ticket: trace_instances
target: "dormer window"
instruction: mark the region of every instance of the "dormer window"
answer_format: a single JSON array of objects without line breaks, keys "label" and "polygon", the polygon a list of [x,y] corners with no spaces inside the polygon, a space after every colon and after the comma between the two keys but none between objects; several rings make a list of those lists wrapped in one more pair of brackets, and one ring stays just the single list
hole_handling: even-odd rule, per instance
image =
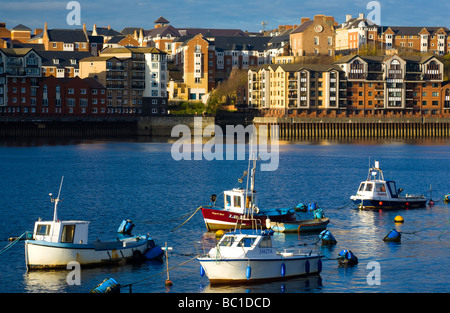
[{"label": "dormer window", "polygon": [[53,58],[53,64],[59,64],[59,59],[55,58],[54,60]]},{"label": "dormer window", "polygon": [[72,59],[70,60],[71,64],[76,65],[77,64],[77,60],[76,59]]}]

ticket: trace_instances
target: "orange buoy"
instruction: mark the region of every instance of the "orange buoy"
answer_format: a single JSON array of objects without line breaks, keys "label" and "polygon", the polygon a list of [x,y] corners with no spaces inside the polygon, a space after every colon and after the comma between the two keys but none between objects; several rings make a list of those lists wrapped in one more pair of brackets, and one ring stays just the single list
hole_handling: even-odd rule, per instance
[{"label": "orange buoy", "polygon": [[399,215],[394,218],[395,223],[403,223],[404,221],[403,217]]}]

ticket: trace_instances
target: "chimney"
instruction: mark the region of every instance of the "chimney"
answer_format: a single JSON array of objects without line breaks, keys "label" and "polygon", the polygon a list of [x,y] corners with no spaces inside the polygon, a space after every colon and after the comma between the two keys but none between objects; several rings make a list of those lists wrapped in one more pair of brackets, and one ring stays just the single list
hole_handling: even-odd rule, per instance
[{"label": "chimney", "polygon": [[352,15],[346,15],[346,22],[348,22],[351,18],[352,20]]},{"label": "chimney", "polygon": [[45,22],[44,29],[44,30],[46,33],[48,29],[47,22]]},{"label": "chimney", "polygon": [[34,35],[38,35],[43,32],[43,29],[39,28],[36,28],[34,32]]},{"label": "chimney", "polygon": [[83,31],[86,32],[86,25],[87,24],[83,23]]},{"label": "chimney", "polygon": [[136,41],[138,38],[137,34],[137,30],[134,30],[133,37]]},{"label": "chimney", "polygon": [[301,24],[302,24],[307,21],[310,21],[310,18],[306,17],[302,17],[301,20]]},{"label": "chimney", "polygon": [[112,29],[111,28],[110,24],[109,26],[108,24],[108,30]]},{"label": "chimney", "polygon": [[364,19],[364,13],[359,13],[359,19]]},{"label": "chimney", "polygon": [[93,36],[97,36],[98,35],[97,32],[97,26],[95,23],[93,26],[93,30],[92,34]]}]

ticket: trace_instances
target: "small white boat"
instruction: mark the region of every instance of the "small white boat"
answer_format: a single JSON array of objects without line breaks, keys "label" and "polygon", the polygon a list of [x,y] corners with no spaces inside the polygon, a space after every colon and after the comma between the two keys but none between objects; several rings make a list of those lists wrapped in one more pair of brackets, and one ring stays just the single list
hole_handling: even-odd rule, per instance
[{"label": "small white boat", "polygon": [[391,209],[404,209],[424,207],[426,206],[427,198],[423,195],[413,195],[409,194],[401,195],[402,189],[397,189],[395,181],[386,181],[384,178],[383,173],[379,165],[379,161],[375,161],[375,166],[369,169],[368,177],[365,181],[361,182],[356,195],[351,196],[350,199],[361,209],[373,210],[384,209],[386,210]]},{"label": "small white boat", "polygon": [[225,233],[214,248],[212,248],[206,255],[197,258],[201,266],[201,275],[206,274],[211,284],[232,283],[247,283],[263,281],[279,280],[294,277],[320,273],[322,269],[321,255],[312,253],[311,251],[305,252],[284,249],[279,250],[272,246],[273,230],[241,229]]},{"label": "small white boat", "polygon": [[[156,246],[151,238],[147,235],[131,235],[130,232],[133,227],[124,222],[119,229],[127,229],[114,241],[99,241],[98,239],[88,244],[88,235],[89,221],[83,221],[74,220],[66,221],[59,221],[57,214],[57,207],[60,200],[59,195],[55,200],[50,193],[51,201],[55,203],[53,220],[49,221],[43,221],[39,220],[35,224],[32,239],[25,241],[25,256],[27,269],[43,269],[66,268],[68,263],[74,261],[78,262],[81,266],[97,266],[103,264],[113,264],[131,259],[135,259],[150,256],[153,258],[161,257],[163,253],[160,247]],[[62,180],[59,192],[61,192]]]}]

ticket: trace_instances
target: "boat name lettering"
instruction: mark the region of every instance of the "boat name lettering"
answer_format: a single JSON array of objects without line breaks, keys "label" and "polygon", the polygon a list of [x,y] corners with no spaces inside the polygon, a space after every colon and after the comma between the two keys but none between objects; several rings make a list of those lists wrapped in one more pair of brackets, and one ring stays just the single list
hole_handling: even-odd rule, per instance
[{"label": "boat name lettering", "polygon": [[222,216],[225,214],[217,212],[212,212],[213,215],[217,215]]},{"label": "boat name lettering", "polygon": [[260,254],[271,254],[272,253],[272,249],[260,249]]},{"label": "boat name lettering", "polygon": [[229,214],[229,218],[235,219],[239,219],[239,216],[237,215]]},{"label": "boat name lettering", "polygon": [[376,194],[379,195],[386,196],[386,193],[384,192],[380,192]]}]

